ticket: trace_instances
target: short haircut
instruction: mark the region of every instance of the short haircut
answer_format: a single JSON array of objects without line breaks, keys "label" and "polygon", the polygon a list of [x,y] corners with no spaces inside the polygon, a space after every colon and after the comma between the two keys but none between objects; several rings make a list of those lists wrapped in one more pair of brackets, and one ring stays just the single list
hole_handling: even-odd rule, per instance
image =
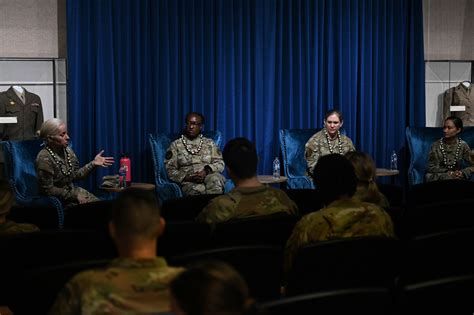
[{"label": "short haircut", "polygon": [[185,119],[185,123],[187,123],[189,117],[192,116],[199,116],[201,119],[201,123],[204,124],[205,124],[205,119],[204,115],[198,112],[190,112],[186,114]]},{"label": "short haircut", "polygon": [[61,125],[65,125],[65,122],[60,119],[56,118],[52,118],[47,120],[41,125],[39,136],[41,139],[45,139],[49,136],[59,135],[59,128]]},{"label": "short haircut", "polygon": [[450,116],[446,118],[445,121],[450,120],[452,121],[455,126],[459,129],[463,130],[463,122],[459,117],[455,116]]},{"label": "short haircut", "polygon": [[244,314],[248,306],[249,296],[249,291],[245,281],[234,268],[224,262],[214,261],[204,261],[196,264],[180,274],[170,284],[170,289],[171,293],[181,310],[190,315],[195,314],[222,314],[231,315]]},{"label": "short haircut", "polygon": [[352,164],[348,159],[341,155],[337,154],[331,154],[320,157],[315,167],[312,175],[316,188],[320,193],[323,199],[323,201],[326,205],[336,200],[345,195],[349,197],[353,196],[356,190],[357,184],[357,178]]},{"label": "short haircut", "polygon": [[230,140],[225,146],[223,152],[223,158],[226,165],[237,177],[241,179],[245,179],[250,178],[256,175],[258,160],[256,149],[255,145],[248,139],[241,137]]},{"label": "short haircut", "polygon": [[153,192],[142,189],[134,188],[127,188],[119,194],[118,198],[114,201],[112,209],[112,222],[114,223],[117,234],[120,237],[142,237],[150,239],[154,238],[158,235],[160,226],[160,205]]},{"label": "short haircut", "polygon": [[342,122],[343,121],[343,117],[342,112],[336,109],[331,109],[327,111],[326,111],[324,120],[326,121],[327,120],[329,116],[333,115],[337,115],[338,116],[340,121]]}]

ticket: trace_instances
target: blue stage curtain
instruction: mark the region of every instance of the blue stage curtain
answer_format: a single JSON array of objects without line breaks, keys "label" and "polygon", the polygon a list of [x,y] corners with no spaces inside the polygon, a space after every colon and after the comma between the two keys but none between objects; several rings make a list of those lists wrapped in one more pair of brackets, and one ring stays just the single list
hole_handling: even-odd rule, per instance
[{"label": "blue stage curtain", "polygon": [[[222,130],[225,142],[236,136],[244,136],[256,142],[260,159],[259,173],[270,174],[272,160],[279,153],[278,132],[279,128],[321,128],[325,110],[335,107],[344,112],[344,129],[353,140],[357,149],[370,153],[380,167],[387,167],[392,150],[400,151],[404,145],[406,125],[425,126],[425,110],[422,10],[422,0],[127,0],[67,0],[68,41],[69,127],[76,152],[82,162],[88,161],[101,149],[118,159],[121,152],[128,152],[132,158],[133,181],[151,181],[152,172],[147,150],[147,134],[157,132],[178,132],[184,127],[184,114],[190,110],[202,112],[206,117],[205,128]],[[98,172],[96,180],[106,173],[117,172],[118,166]]]}]

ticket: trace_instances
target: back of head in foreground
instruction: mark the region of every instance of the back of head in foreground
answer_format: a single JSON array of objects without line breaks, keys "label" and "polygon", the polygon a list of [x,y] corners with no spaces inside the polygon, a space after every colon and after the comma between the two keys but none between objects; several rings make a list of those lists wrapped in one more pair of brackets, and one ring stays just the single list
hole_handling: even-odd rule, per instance
[{"label": "back of head in foreground", "polygon": [[148,247],[151,255],[151,251],[156,255],[156,240],[162,233],[164,229],[164,221],[160,215],[160,205],[153,192],[141,189],[133,188],[128,188],[120,193],[113,205],[112,214],[112,218],[109,225],[110,232],[119,250],[120,256],[134,256],[133,249],[138,247]]},{"label": "back of head in foreground", "polygon": [[327,205],[336,200],[344,198],[349,198],[353,196],[356,190],[357,184],[357,179],[353,166],[349,160],[343,156],[338,154],[332,154],[321,157],[314,168],[312,176],[316,188],[321,196],[325,205]]},{"label": "back of head in foreground", "polygon": [[216,261],[209,261],[199,263],[191,267],[182,273],[173,280],[170,285],[172,300],[171,310],[177,315],[210,315],[214,314],[227,315],[233,315],[250,314],[253,302],[249,295],[249,291],[245,281],[234,268],[224,262]]},{"label": "back of head in foreground", "polygon": [[256,149],[255,145],[249,140],[243,137],[239,137],[231,140],[228,142],[226,144],[223,151],[223,157],[225,164],[230,171],[233,176],[238,179],[248,179],[256,176],[258,160]]},{"label": "back of head in foreground", "polygon": [[[375,182],[376,178],[376,170],[375,163],[369,154],[363,152],[357,151],[345,153],[345,156],[353,165],[358,182],[357,194],[361,199],[363,201],[379,204],[381,203],[381,195]],[[360,190],[360,196],[358,195]]]}]

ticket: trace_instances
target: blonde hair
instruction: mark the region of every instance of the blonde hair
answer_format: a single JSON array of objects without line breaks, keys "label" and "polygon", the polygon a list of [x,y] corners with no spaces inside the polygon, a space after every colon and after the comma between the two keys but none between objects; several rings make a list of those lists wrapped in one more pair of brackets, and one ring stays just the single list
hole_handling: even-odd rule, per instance
[{"label": "blonde hair", "polygon": [[39,136],[42,140],[47,140],[47,137],[50,136],[59,135],[59,129],[61,125],[65,125],[65,122],[60,119],[56,118],[52,118],[47,120],[41,125]]},{"label": "blonde hair", "polygon": [[354,151],[346,153],[346,157],[353,165],[358,182],[358,186],[362,186],[366,188],[362,201],[364,201],[376,204],[380,204],[381,200],[381,196],[375,181],[376,177],[376,170],[375,163],[371,157],[367,153]]}]

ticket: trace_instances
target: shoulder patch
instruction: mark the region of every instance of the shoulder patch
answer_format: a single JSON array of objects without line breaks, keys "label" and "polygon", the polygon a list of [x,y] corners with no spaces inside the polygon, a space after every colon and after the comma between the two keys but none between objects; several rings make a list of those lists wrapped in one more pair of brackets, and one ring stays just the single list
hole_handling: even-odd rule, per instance
[{"label": "shoulder patch", "polygon": [[172,158],[173,154],[171,150],[168,150],[166,153],[165,159],[166,158],[168,160]]}]

